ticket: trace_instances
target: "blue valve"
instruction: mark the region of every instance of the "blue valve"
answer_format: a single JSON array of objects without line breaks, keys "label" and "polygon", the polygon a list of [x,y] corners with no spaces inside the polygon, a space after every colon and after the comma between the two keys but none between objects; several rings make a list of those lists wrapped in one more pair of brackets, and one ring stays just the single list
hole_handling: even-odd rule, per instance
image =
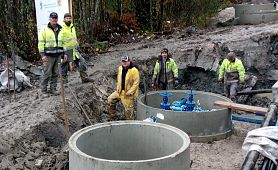
[{"label": "blue valve", "polygon": [[192,90],[191,88],[190,93],[188,93],[188,99],[186,103],[186,111],[193,111],[196,105],[196,103],[194,101],[194,95],[195,95]]},{"label": "blue valve", "polygon": [[180,107],[183,105],[185,105],[187,101],[187,99],[183,98],[179,101],[174,101],[172,104],[173,106]]},{"label": "blue valve", "polygon": [[174,95],[171,93],[167,92],[163,92],[159,94],[164,97],[163,98],[162,101],[163,99],[163,103],[160,104],[160,108],[166,110],[171,110],[170,107],[170,103],[168,103],[168,97]]}]

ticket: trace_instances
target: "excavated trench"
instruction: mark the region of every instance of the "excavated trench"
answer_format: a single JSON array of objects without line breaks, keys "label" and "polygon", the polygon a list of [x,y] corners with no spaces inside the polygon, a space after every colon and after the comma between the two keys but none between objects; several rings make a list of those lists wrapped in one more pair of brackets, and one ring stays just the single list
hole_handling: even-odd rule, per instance
[{"label": "excavated trench", "polygon": [[[7,155],[0,154],[0,167],[4,168],[10,166],[21,169],[27,168],[32,169],[38,167],[44,169],[52,168],[54,167],[58,169],[68,169],[68,161],[67,148],[63,148],[67,141],[65,129],[63,125],[63,121],[61,116],[57,114],[58,121],[46,122],[39,125],[31,131],[27,131],[25,136],[15,141],[14,145],[9,146],[10,150]],[[74,89],[84,109],[88,114],[93,124],[107,121],[108,116],[106,112],[106,101],[109,94],[113,92],[113,88],[112,84],[115,84],[116,74],[115,72],[106,72],[99,76],[104,78],[94,82],[93,87],[87,88],[87,86],[80,86]],[[221,94],[223,87],[217,80],[216,72],[206,71],[204,69],[196,67],[189,67],[180,71],[180,78],[181,85],[178,89],[190,89]],[[72,133],[80,129],[89,125],[89,122],[81,111],[76,102],[72,103],[68,102],[75,100],[71,97],[67,100],[70,123],[70,130]],[[138,63],[141,74],[140,92],[144,94],[144,90],[150,91],[151,90],[150,86],[152,73],[151,67],[155,59],[149,59],[149,60]],[[258,97],[250,96],[246,102],[248,104],[267,107],[271,99],[264,97]],[[259,89],[270,88],[274,81],[263,80],[263,76],[259,76],[259,80],[254,89]],[[118,113],[118,120],[122,119],[123,111],[123,107],[119,104],[117,105]],[[33,163],[42,159],[42,164],[37,166]]]},{"label": "excavated trench", "polygon": [[[6,110],[1,112],[0,119],[0,128],[15,133],[18,131],[22,131],[16,139],[17,134],[0,138],[0,169],[10,169],[11,167],[15,169],[68,169],[68,149],[66,145],[68,138],[66,134],[60,110],[60,97],[52,97],[45,103],[39,96],[36,89],[26,90],[17,95],[17,102],[10,107],[6,107],[9,103],[7,94],[0,93],[0,108]],[[90,77],[94,79],[94,83],[84,84],[80,84],[77,72],[70,81],[70,85],[93,124],[106,122],[108,117],[106,109],[106,105],[107,97],[114,91],[116,84],[116,69],[118,64],[114,56],[118,56],[119,54],[115,49],[115,53],[109,54],[110,60],[103,64],[99,61],[93,61],[97,65],[101,65],[91,73]],[[224,166],[228,169],[239,169],[242,162],[241,146],[247,131],[258,127],[245,123],[241,123],[233,122],[236,128],[234,135],[224,140],[207,143],[197,144],[192,144],[190,148],[192,156],[192,165],[191,169],[218,169]],[[213,56],[205,55],[206,52],[211,53],[210,51],[203,50],[198,60],[195,58],[193,65],[180,70],[179,78],[181,83],[180,90],[186,89],[190,89],[221,94],[223,91],[223,85],[217,81],[217,74],[206,66],[206,70],[199,66],[205,63],[199,61],[213,58]],[[258,80],[253,89],[265,89],[270,88],[275,82],[266,78],[267,72],[271,69],[277,69],[276,63],[277,60],[275,56],[269,56],[257,55],[255,52],[247,55],[249,65],[256,65],[257,67],[248,68],[247,72],[258,77]],[[66,86],[66,101],[70,122],[70,133],[91,125]],[[229,36],[237,33],[229,32],[222,32],[221,37],[216,33],[211,33],[207,35],[206,42],[210,39],[215,42],[223,40],[231,40],[230,46],[237,48],[237,43],[241,45],[247,44],[251,47],[246,49],[253,52],[261,43],[268,47],[270,44],[263,44],[268,41],[265,34],[255,35],[254,40],[250,41],[234,40],[239,38],[235,36]],[[157,57],[146,57],[134,62],[139,66],[141,77],[140,92],[151,91],[151,81],[153,66]],[[206,38],[199,37],[200,42],[195,42],[198,36],[193,35],[192,39],[188,38],[192,44],[183,41],[175,42],[178,47],[173,47],[176,51],[177,55],[182,56],[177,62],[182,63],[186,59],[192,58],[189,54],[184,56],[179,52],[190,53],[196,48],[192,45],[203,43],[201,40]],[[270,102],[269,98],[256,95],[250,95],[244,103],[251,105],[267,107]],[[138,46],[136,53],[143,55],[157,52],[152,48],[158,45],[157,49],[168,44],[170,49],[172,41],[162,42],[165,44],[155,44],[158,42],[154,41],[146,45],[148,47],[141,51]],[[123,108],[119,103],[117,106],[118,116],[117,120],[122,120]],[[128,47],[125,46],[116,50],[132,52],[136,46]],[[241,28],[234,28],[240,30],[239,32],[250,29],[252,34],[252,28],[246,27],[245,29]],[[265,66],[264,61],[268,61],[272,64]],[[264,70],[257,70],[259,63]],[[273,25],[270,29],[276,30],[277,26]],[[19,122],[18,129],[12,129]],[[235,159],[230,159],[230,155],[234,155]],[[45,109],[45,104],[52,109]],[[22,119],[26,122],[15,121]],[[26,126],[26,124],[31,124],[35,126]],[[190,45],[184,48],[183,44]],[[37,117],[28,117],[33,114]],[[260,30],[254,30],[254,32],[260,32]],[[29,127],[25,129],[21,129],[21,127]],[[242,35],[247,35],[245,31]],[[265,54],[264,51],[258,53]],[[208,155],[214,155],[210,158]],[[108,56],[100,56],[104,58]],[[256,60],[253,64],[252,60]]]},{"label": "excavated trench", "polygon": [[[0,169],[4,169],[8,167],[14,167],[20,169],[28,168],[31,169],[37,168],[48,169],[54,168],[59,169],[68,169],[68,148],[64,147],[67,141],[66,133],[61,115],[57,112],[55,121],[44,122],[31,130],[27,130],[22,138],[16,140],[13,145],[9,145],[9,150],[5,152],[3,148],[0,154]],[[79,98],[83,108],[87,113],[90,119],[93,124],[97,123],[106,122],[108,117],[106,110],[106,102],[107,98],[113,91],[116,80],[116,73],[107,71],[102,73],[94,73],[95,76],[103,77],[89,86],[84,84],[73,89]],[[189,68],[179,70],[180,72],[180,78],[181,85],[178,89],[190,89],[221,94],[224,87],[218,82],[216,73],[212,71],[205,71],[204,69],[196,67],[187,67]],[[70,129],[71,133],[89,125],[88,121],[78,105],[74,101],[72,96],[67,99],[68,110],[70,121]],[[149,59],[145,61],[140,61],[137,63],[139,67],[141,75],[140,90],[143,94],[145,90],[150,91],[151,78],[152,74],[152,66],[156,59]],[[246,102],[247,104],[266,107],[270,103],[270,99],[264,97],[250,96]],[[270,88],[275,81],[263,80],[264,76],[258,75],[259,79],[257,85],[253,88],[258,89]],[[118,111],[118,120],[122,120],[123,110],[122,106],[118,103],[117,107]],[[41,165],[37,162],[42,161]]]}]

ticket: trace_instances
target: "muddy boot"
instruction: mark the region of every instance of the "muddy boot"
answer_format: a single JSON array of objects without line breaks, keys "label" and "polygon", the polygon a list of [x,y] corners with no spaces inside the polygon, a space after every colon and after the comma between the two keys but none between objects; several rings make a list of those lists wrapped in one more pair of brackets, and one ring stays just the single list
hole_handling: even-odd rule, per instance
[{"label": "muddy boot", "polygon": [[115,120],[116,116],[117,117],[116,113],[116,109],[115,105],[110,104],[110,106],[109,104],[107,111],[108,109],[109,119],[111,121]]},{"label": "muddy boot", "polygon": [[135,116],[133,110],[126,110],[124,114],[125,114],[125,120],[134,120],[135,118]]},{"label": "muddy boot", "polygon": [[51,89],[50,92],[51,95],[54,96],[58,96],[60,93],[55,89]]}]

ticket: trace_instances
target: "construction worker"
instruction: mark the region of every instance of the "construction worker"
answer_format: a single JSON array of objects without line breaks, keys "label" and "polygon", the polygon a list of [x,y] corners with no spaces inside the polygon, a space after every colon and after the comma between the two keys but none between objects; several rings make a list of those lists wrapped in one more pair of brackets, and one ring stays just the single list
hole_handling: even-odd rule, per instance
[{"label": "construction worker", "polygon": [[226,96],[227,97],[231,98],[234,102],[235,101],[235,97],[237,92],[237,88],[239,83],[244,83],[245,77],[245,70],[241,60],[235,57],[235,53],[233,52],[229,52],[226,59],[224,59],[220,67],[218,80],[221,82],[225,81],[224,82],[224,92]]},{"label": "construction worker", "polygon": [[42,29],[39,35],[38,49],[42,59],[44,67],[44,71],[43,78],[41,84],[41,88],[42,96],[47,98],[48,94],[47,88],[49,80],[50,82],[50,94],[54,95],[58,95],[57,89],[58,69],[58,63],[60,63],[62,55],[66,61],[67,57],[64,53],[62,42],[63,41],[60,33],[62,28],[57,22],[58,22],[58,15],[56,12],[52,12],[49,16],[49,21],[48,25],[43,28]]},{"label": "construction worker", "polygon": [[86,65],[85,60],[80,54],[78,51],[78,44],[77,39],[75,26],[72,23],[72,18],[70,14],[66,13],[64,16],[64,23],[62,27],[63,28],[61,33],[64,41],[63,44],[65,50],[68,57],[66,61],[62,59],[61,69],[62,79],[66,84],[68,81],[68,77],[67,73],[69,68],[73,70],[74,65],[76,66],[79,72],[82,82],[83,83],[84,83],[92,81],[88,78],[88,76],[86,72],[87,68]]},{"label": "construction worker", "polygon": [[152,80],[152,87],[155,91],[158,87],[159,90],[163,90],[172,89],[179,84],[178,77],[178,68],[174,60],[175,59],[170,58],[170,56],[168,52],[168,49],[164,48],[162,50],[158,60],[155,65]]},{"label": "construction worker", "polygon": [[137,68],[135,67],[131,61],[129,56],[122,56],[121,59],[121,65],[118,69],[117,78],[117,90],[111,94],[108,98],[108,112],[110,116],[110,120],[113,120],[116,116],[116,104],[119,100],[122,103],[125,109],[125,119],[128,120],[133,120],[135,119],[134,110],[134,102],[139,92],[139,80],[140,82],[139,72]]}]

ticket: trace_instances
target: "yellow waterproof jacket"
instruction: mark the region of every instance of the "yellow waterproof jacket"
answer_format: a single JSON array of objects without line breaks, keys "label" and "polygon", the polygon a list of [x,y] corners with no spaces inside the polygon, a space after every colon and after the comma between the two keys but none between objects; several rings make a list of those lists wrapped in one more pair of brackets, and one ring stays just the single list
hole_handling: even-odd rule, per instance
[{"label": "yellow waterproof jacket", "polygon": [[[178,78],[178,68],[175,62],[172,58],[168,58],[166,61],[165,65],[166,67],[166,74],[168,82],[172,82],[173,80],[173,78]],[[160,69],[160,64],[161,60],[158,60],[155,65],[152,79],[153,81],[154,82],[158,80],[158,77],[160,73],[161,67]]]},{"label": "yellow waterproof jacket", "polygon": [[239,75],[237,77],[233,76],[234,78],[234,80],[239,80],[240,82],[244,82],[245,76],[245,71],[244,67],[240,59],[238,59],[236,57],[234,62],[230,62],[228,59],[224,59],[220,67],[219,74],[218,80],[219,79],[223,79],[225,74],[225,79],[229,79],[228,75],[229,76],[230,74],[228,73],[235,73]]},{"label": "yellow waterproof jacket", "polygon": [[73,50],[73,54],[72,55],[74,61],[77,57],[78,59],[77,51],[78,43],[77,41],[76,30],[73,24],[72,24],[69,26],[68,26],[64,23],[62,27],[61,35],[63,40],[63,46],[65,51],[72,50]]},{"label": "yellow waterproof jacket", "polygon": [[122,91],[120,90],[124,90],[124,93],[127,94],[134,95],[132,96],[137,97],[139,93],[139,84],[140,78],[138,69],[131,64],[131,65],[126,74],[125,83],[125,89],[122,89],[121,85],[122,83],[122,72],[123,68],[121,65],[118,69],[117,80],[117,91],[120,95]]},{"label": "yellow waterproof jacket", "polygon": [[38,41],[38,47],[40,55],[42,56],[47,55],[45,56],[50,56],[57,57],[64,53],[63,46],[63,39],[61,35],[61,30],[62,28],[59,24],[58,27],[58,35],[56,40],[55,35],[55,34],[50,24],[50,22],[48,25],[43,28],[39,34]]}]

